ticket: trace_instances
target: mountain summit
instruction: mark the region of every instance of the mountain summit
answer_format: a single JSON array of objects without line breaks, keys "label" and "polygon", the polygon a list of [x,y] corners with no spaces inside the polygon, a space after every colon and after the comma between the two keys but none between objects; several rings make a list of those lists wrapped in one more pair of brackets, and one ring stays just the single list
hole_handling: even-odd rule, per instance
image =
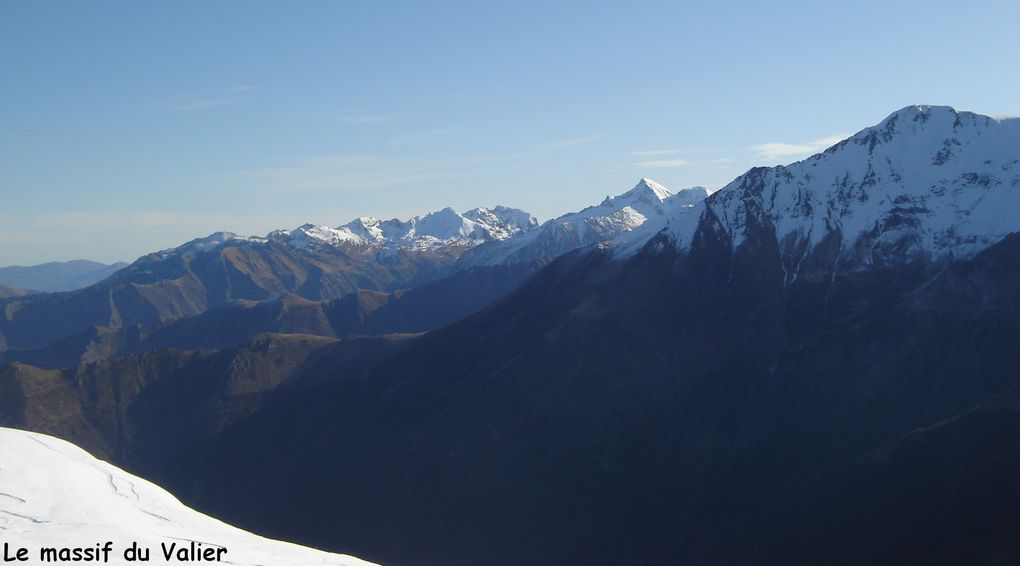
[{"label": "mountain summit", "polygon": [[603,207],[611,203],[615,200],[640,200],[648,202],[661,202],[674,195],[667,188],[653,180],[646,178],[642,178],[632,189],[613,199],[607,198],[602,204]]},{"label": "mountain summit", "polygon": [[688,248],[701,230],[725,234],[733,248],[739,248],[746,239],[776,238],[792,279],[806,259],[813,257],[836,269],[901,262],[923,257],[932,260],[970,257],[1020,227],[1020,119],[998,119],[942,106],[909,106],[894,113],[877,125],[866,129],[814,156],[787,166],[751,169],[700,204],[694,212],[671,219],[668,234],[680,248]]},{"label": "mountain summit", "polygon": [[448,247],[472,247],[484,242],[503,240],[536,227],[538,223],[532,215],[518,209],[499,206],[493,209],[476,208],[460,214],[450,207],[405,221],[397,219],[383,220],[372,217],[361,217],[347,224],[334,228],[322,225],[307,224],[292,230],[282,230],[269,233],[267,239],[287,244],[299,249],[322,245],[348,247],[427,250]]},{"label": "mountain summit", "polygon": [[652,179],[642,178],[633,188],[615,197],[608,197],[600,204],[550,220],[534,230],[522,233],[505,241],[478,248],[465,255],[464,262],[476,265],[498,265],[553,258],[575,249],[608,242],[616,243],[644,239],[665,227],[667,219],[684,213],[692,205],[708,197],[708,192],[703,186],[680,190],[675,194]]}]

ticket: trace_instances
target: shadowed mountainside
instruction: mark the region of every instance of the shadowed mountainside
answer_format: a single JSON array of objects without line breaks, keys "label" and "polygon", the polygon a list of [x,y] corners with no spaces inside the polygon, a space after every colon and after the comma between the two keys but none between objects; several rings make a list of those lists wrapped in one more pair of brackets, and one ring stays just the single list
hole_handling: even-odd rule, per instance
[{"label": "shadowed mountainside", "polygon": [[[904,556],[923,556],[944,564],[979,555],[1000,563],[1020,550],[1010,533],[1020,526],[1011,504],[1017,492],[1015,438],[1020,361],[1012,351],[1020,335],[1020,296],[1014,283],[1020,272],[1020,240],[1012,237],[969,262],[823,277],[806,270],[793,286],[785,286],[774,239],[727,253],[726,242],[707,233],[686,257],[655,246],[623,266],[596,255],[563,258],[496,306],[416,341],[405,351],[373,368],[363,383],[328,382],[316,389],[283,391],[256,414],[202,444],[179,481],[201,476],[203,485],[184,491],[193,502],[266,532],[324,545],[343,539],[346,549],[392,564],[474,564],[497,560],[540,563],[706,563],[754,561],[769,563],[898,563]],[[943,450],[938,439],[966,435]],[[269,435],[278,440],[270,447],[260,442]],[[256,501],[241,494],[263,493]]]}]

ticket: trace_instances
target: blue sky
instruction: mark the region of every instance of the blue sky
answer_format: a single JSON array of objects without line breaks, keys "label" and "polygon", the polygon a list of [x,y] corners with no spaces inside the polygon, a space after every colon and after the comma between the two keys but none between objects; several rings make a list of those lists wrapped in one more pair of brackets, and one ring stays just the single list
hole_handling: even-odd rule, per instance
[{"label": "blue sky", "polygon": [[675,189],[698,184],[718,188],[752,166],[792,162],[911,103],[943,104],[990,114],[1019,115],[1020,2],[885,2],[383,2],[0,2],[0,266],[72,259],[126,260],[222,229],[256,235],[309,222],[337,225],[361,215],[403,218],[448,206],[459,209],[504,204],[528,209],[543,220],[625,191],[644,175]]}]

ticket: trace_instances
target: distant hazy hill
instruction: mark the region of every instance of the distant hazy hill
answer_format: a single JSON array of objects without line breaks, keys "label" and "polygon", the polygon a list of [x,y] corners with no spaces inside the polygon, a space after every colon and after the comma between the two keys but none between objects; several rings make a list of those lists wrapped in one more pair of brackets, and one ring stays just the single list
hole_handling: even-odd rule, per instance
[{"label": "distant hazy hill", "polygon": [[30,289],[43,292],[70,291],[86,287],[104,279],[128,264],[122,262],[107,264],[86,260],[74,260],[65,262],[53,262],[30,266],[18,266],[0,267],[0,284],[25,289]]}]

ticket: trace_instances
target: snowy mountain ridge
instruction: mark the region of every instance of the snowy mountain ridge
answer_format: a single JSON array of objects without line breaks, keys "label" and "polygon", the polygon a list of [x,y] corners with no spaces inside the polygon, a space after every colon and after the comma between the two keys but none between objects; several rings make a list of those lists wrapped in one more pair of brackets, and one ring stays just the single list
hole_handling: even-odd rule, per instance
[{"label": "snowy mountain ridge", "polygon": [[[112,541],[111,562],[119,564],[122,552],[134,542],[140,547],[150,549],[150,564],[180,564],[177,553],[180,548],[224,549],[221,562],[239,565],[302,566],[313,564],[341,566],[371,566],[368,562],[350,556],[328,553],[289,543],[264,538],[231,526],[186,507],[162,488],[93,457],[73,444],[47,435],[0,427],[0,532],[4,541],[14,547],[29,549],[30,563],[34,563],[43,547],[96,549],[96,545]],[[164,558],[162,545],[172,545],[175,551],[170,562]]]},{"label": "snowy mountain ridge", "polygon": [[733,250],[759,229],[773,232],[786,263],[795,266],[826,241],[838,243],[837,265],[884,265],[922,256],[933,260],[969,257],[1020,228],[1020,119],[991,117],[942,106],[909,106],[812,157],[786,166],[753,168],[695,207],[694,213],[671,217],[666,232],[681,249],[689,248],[700,226],[709,228],[729,237]]},{"label": "snowy mountain ridge", "polygon": [[942,106],[907,106],[815,156],[785,166],[753,168],[710,196],[701,186],[673,193],[652,179],[642,179],[631,190],[574,213],[569,213],[539,225],[531,214],[507,207],[479,208],[460,213],[448,208],[406,221],[363,217],[338,227],[307,224],[292,230],[277,230],[263,238],[217,233],[160,254],[194,254],[230,243],[278,242],[303,251],[328,246],[368,252],[402,249],[423,251],[457,249],[465,265],[501,265],[555,257],[574,249],[599,244],[615,248],[622,257],[635,252],[662,230],[682,248],[688,248],[697,230],[706,223],[727,236],[735,249],[759,226],[773,233],[784,255],[797,265],[823,242],[835,242],[839,264],[870,265],[922,256],[934,259],[968,257],[1020,227],[1020,119],[991,117]]},{"label": "snowy mountain ridge", "polygon": [[397,219],[383,220],[372,217],[362,217],[336,228],[308,224],[289,231],[276,231],[269,234],[268,239],[284,242],[301,250],[317,245],[343,245],[371,247],[417,249],[422,250],[440,247],[463,246],[470,247],[486,241],[503,240],[536,227],[539,222],[531,215],[518,209],[498,206],[492,209],[476,208],[459,214],[450,207],[405,221]]},{"label": "snowy mountain ridge", "polygon": [[374,217],[361,217],[335,228],[326,225],[306,224],[291,230],[276,230],[263,237],[238,235],[230,232],[218,232],[157,253],[154,257],[188,256],[215,250],[226,245],[263,244],[274,242],[299,250],[313,250],[328,246],[363,253],[391,252],[400,249],[420,251],[481,248],[465,262],[471,265],[490,265],[507,264],[557,256],[577,248],[608,242],[614,244],[652,235],[664,227],[669,217],[682,213],[709,195],[704,187],[692,187],[675,193],[653,180],[643,177],[633,188],[615,197],[606,197],[600,204],[550,220],[540,225],[534,216],[522,210],[503,206],[471,209],[460,214],[450,207],[405,221],[397,219],[382,220]]},{"label": "snowy mountain ridge", "polygon": [[650,179],[642,178],[632,189],[615,197],[606,197],[600,204],[547,221],[537,229],[522,233],[511,239],[475,249],[466,261],[475,265],[492,265],[516,263],[535,259],[556,257],[573,249],[604,243],[614,245],[640,238],[647,239],[665,227],[668,219],[681,214],[708,196],[708,191],[703,187],[694,187],[681,190],[674,194],[662,185]]},{"label": "snowy mountain ridge", "polygon": [[228,244],[261,244],[277,242],[303,251],[323,246],[341,247],[366,251],[404,249],[425,250],[456,247],[472,247],[484,242],[504,240],[538,227],[538,220],[526,211],[497,205],[492,209],[480,207],[459,214],[450,207],[405,221],[397,219],[382,220],[374,217],[360,217],[348,223],[334,228],[326,225],[306,224],[290,230],[274,230],[264,237],[252,236],[240,236],[231,232],[218,232],[157,253],[156,257],[187,256],[213,250]]}]

